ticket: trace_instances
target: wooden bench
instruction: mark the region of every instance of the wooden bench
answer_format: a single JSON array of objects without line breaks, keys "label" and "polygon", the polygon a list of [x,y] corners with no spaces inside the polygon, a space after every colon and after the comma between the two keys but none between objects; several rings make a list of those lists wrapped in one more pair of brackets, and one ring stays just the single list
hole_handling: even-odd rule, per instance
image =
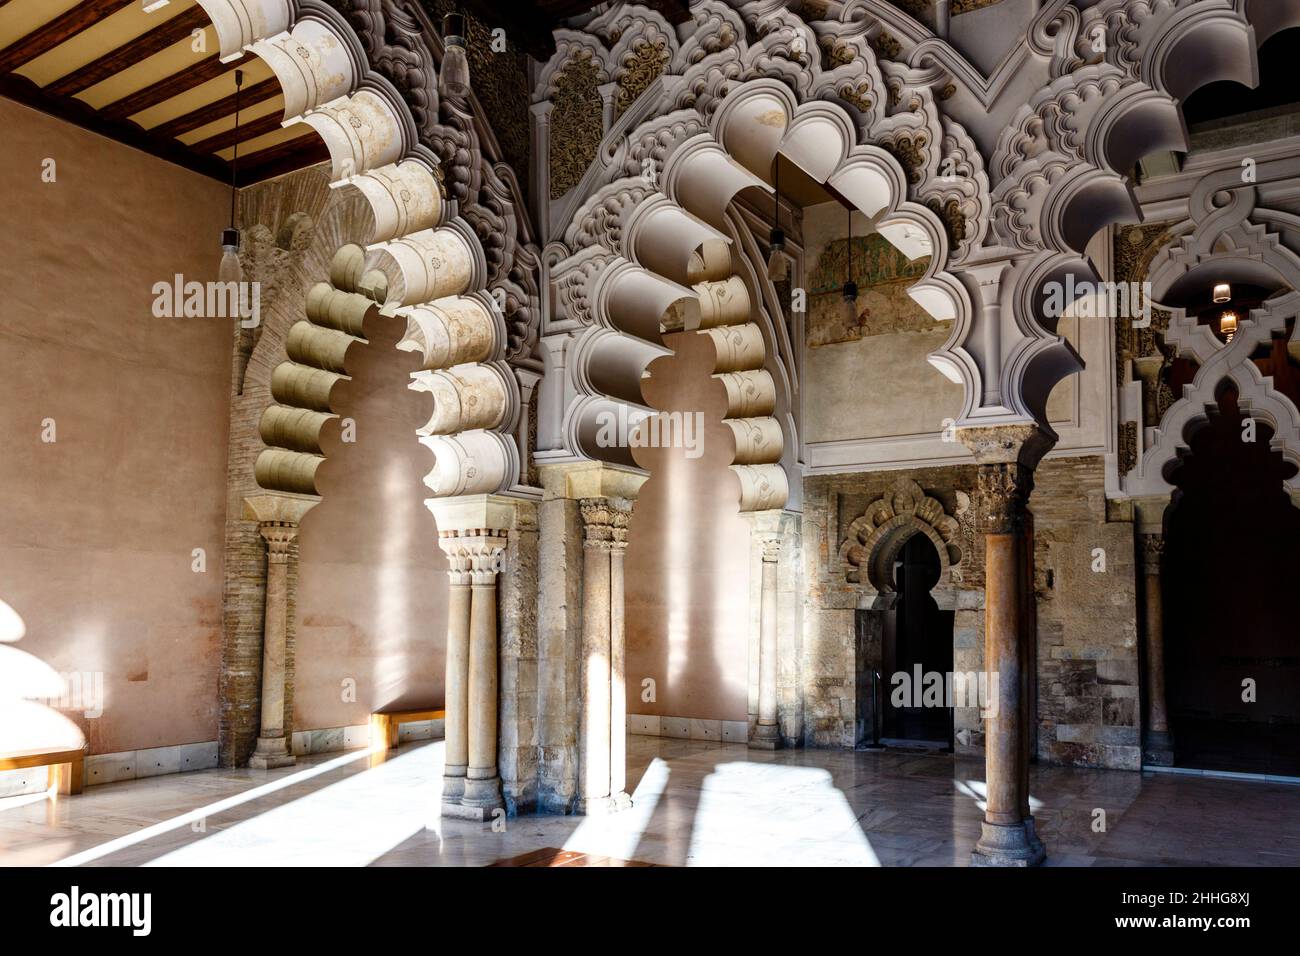
[{"label": "wooden bench", "polygon": [[56,787],[59,794],[78,794],[82,792],[84,779],[84,748],[69,750],[29,750],[0,755],[0,771],[22,769],[48,765],[48,785],[52,788]]},{"label": "wooden bench", "polygon": [[445,710],[438,709],[377,712],[370,715],[370,745],[372,754],[371,765],[382,763],[390,749],[397,747],[399,738],[399,728],[401,724],[432,720],[445,719]]}]

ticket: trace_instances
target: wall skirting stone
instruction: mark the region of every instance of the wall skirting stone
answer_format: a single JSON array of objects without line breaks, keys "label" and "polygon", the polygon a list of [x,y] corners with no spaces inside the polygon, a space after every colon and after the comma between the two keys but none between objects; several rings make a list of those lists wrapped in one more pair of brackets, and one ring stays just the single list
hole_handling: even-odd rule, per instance
[{"label": "wall skirting stone", "polygon": [[729,743],[746,743],[749,735],[749,725],[747,720],[736,721],[653,715],[627,714],[627,733],[645,736],[667,737],[679,739],[711,740]]}]

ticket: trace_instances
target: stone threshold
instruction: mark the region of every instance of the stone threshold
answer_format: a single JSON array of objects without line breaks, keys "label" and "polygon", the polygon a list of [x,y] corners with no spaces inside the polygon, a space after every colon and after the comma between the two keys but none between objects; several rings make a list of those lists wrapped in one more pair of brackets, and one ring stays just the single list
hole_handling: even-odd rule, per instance
[{"label": "stone threshold", "polygon": [[731,721],[685,717],[627,714],[627,732],[636,735],[682,739],[707,740],[735,743],[744,743],[748,742],[749,724],[747,720]]},{"label": "stone threshold", "polygon": [[1172,767],[1147,765],[1141,767],[1142,772],[1162,773],[1223,779],[1240,780],[1261,783],[1279,783],[1293,785],[1300,785],[1300,777],[1279,775]]}]

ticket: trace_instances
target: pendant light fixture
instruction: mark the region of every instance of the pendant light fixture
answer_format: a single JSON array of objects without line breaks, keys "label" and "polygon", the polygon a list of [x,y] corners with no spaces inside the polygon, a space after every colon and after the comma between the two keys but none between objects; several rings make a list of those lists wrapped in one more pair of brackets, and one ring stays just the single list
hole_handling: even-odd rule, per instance
[{"label": "pendant light fixture", "polygon": [[774,160],[774,212],[773,227],[770,234],[770,253],[767,263],[768,279],[774,283],[783,282],[788,276],[788,259],[784,250],[784,234],[779,225],[780,196],[779,189],[779,154]]},{"label": "pendant light fixture", "polygon": [[1229,311],[1225,311],[1220,318],[1220,332],[1225,335],[1226,342],[1232,342],[1235,335],[1238,330],[1238,316],[1235,312]]},{"label": "pendant light fixture", "polygon": [[464,18],[462,14],[453,12],[445,15],[443,21],[443,38],[444,50],[438,80],[440,96],[452,98],[464,97],[470,90],[470,73],[465,47]]},{"label": "pendant light fixture", "polygon": [[243,70],[235,70],[236,91],[235,96],[234,152],[231,167],[231,193],[230,226],[222,232],[221,244],[223,251],[219,272],[219,280],[224,283],[229,282],[242,282],[242,269],[238,255],[240,243],[240,234],[236,226],[237,179],[239,114],[239,95],[243,79]]},{"label": "pendant light fixture", "polygon": [[857,307],[858,289],[853,280],[852,207],[848,209],[847,278],[843,288],[842,318],[846,324],[854,324],[857,320]]}]

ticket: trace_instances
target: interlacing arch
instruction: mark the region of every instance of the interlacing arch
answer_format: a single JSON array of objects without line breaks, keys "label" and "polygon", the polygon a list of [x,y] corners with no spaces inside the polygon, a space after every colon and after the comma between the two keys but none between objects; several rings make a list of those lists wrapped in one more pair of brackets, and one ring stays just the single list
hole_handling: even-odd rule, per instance
[{"label": "interlacing arch", "polygon": [[681,329],[707,335],[716,347],[714,376],[727,393],[726,422],[736,442],[731,468],[738,478],[741,511],[781,508],[791,485],[782,461],[787,447],[777,406],[790,407],[792,375],[779,361],[775,326],[756,307],[758,288],[752,269],[746,282],[739,224],[731,217],[733,198],[751,186],[768,194],[777,153],[818,183],[836,190],[874,223],[877,231],[913,259],[930,255],[928,271],[910,291],[914,299],[939,319],[948,320],[969,307],[963,287],[941,269],[949,251],[943,226],[928,208],[907,200],[906,174],[893,156],[879,146],[859,144],[855,122],[843,108],[822,99],[800,105],[789,87],[777,80],[757,78],[730,92],[710,121],[709,129],[684,140],[667,155],[657,190],[644,181],[626,179],[610,184],[585,205],[565,238],[600,242],[607,254],[584,249],[553,268],[561,284],[570,277],[568,304],[589,301],[590,329],[578,339],[571,364],[579,399],[570,406],[565,428],[571,449],[586,457],[624,463],[625,450],[599,446],[600,417],[640,403],[640,381],[650,360],[663,353],[663,334]]},{"label": "interlacing arch", "polygon": [[484,251],[477,234],[444,199],[435,174],[438,158],[419,141],[412,114],[394,86],[369,68],[358,38],[334,10],[316,0],[202,0],[217,31],[224,60],[250,49],[269,64],[285,92],[285,125],[301,121],[313,127],[330,150],[332,187],[357,189],[371,207],[375,223],[368,249],[346,245],[334,257],[329,281],[312,287],[305,303],[306,318],[292,327],[286,340],[287,359],[272,374],[273,405],[263,414],[259,432],[267,446],[255,465],[258,485],[272,491],[318,496],[316,472],[323,459],[321,434],[334,416],[334,387],[345,378],[346,350],[363,339],[363,320],[374,310],[406,319],[408,329],[398,347],[423,356],[410,387],[434,395],[434,414],[419,431],[421,441],[435,451],[436,465],[425,481],[435,497],[501,492],[519,483],[520,454],[511,434],[520,416],[519,386],[504,361],[509,337],[501,310],[485,289],[488,277]]}]

